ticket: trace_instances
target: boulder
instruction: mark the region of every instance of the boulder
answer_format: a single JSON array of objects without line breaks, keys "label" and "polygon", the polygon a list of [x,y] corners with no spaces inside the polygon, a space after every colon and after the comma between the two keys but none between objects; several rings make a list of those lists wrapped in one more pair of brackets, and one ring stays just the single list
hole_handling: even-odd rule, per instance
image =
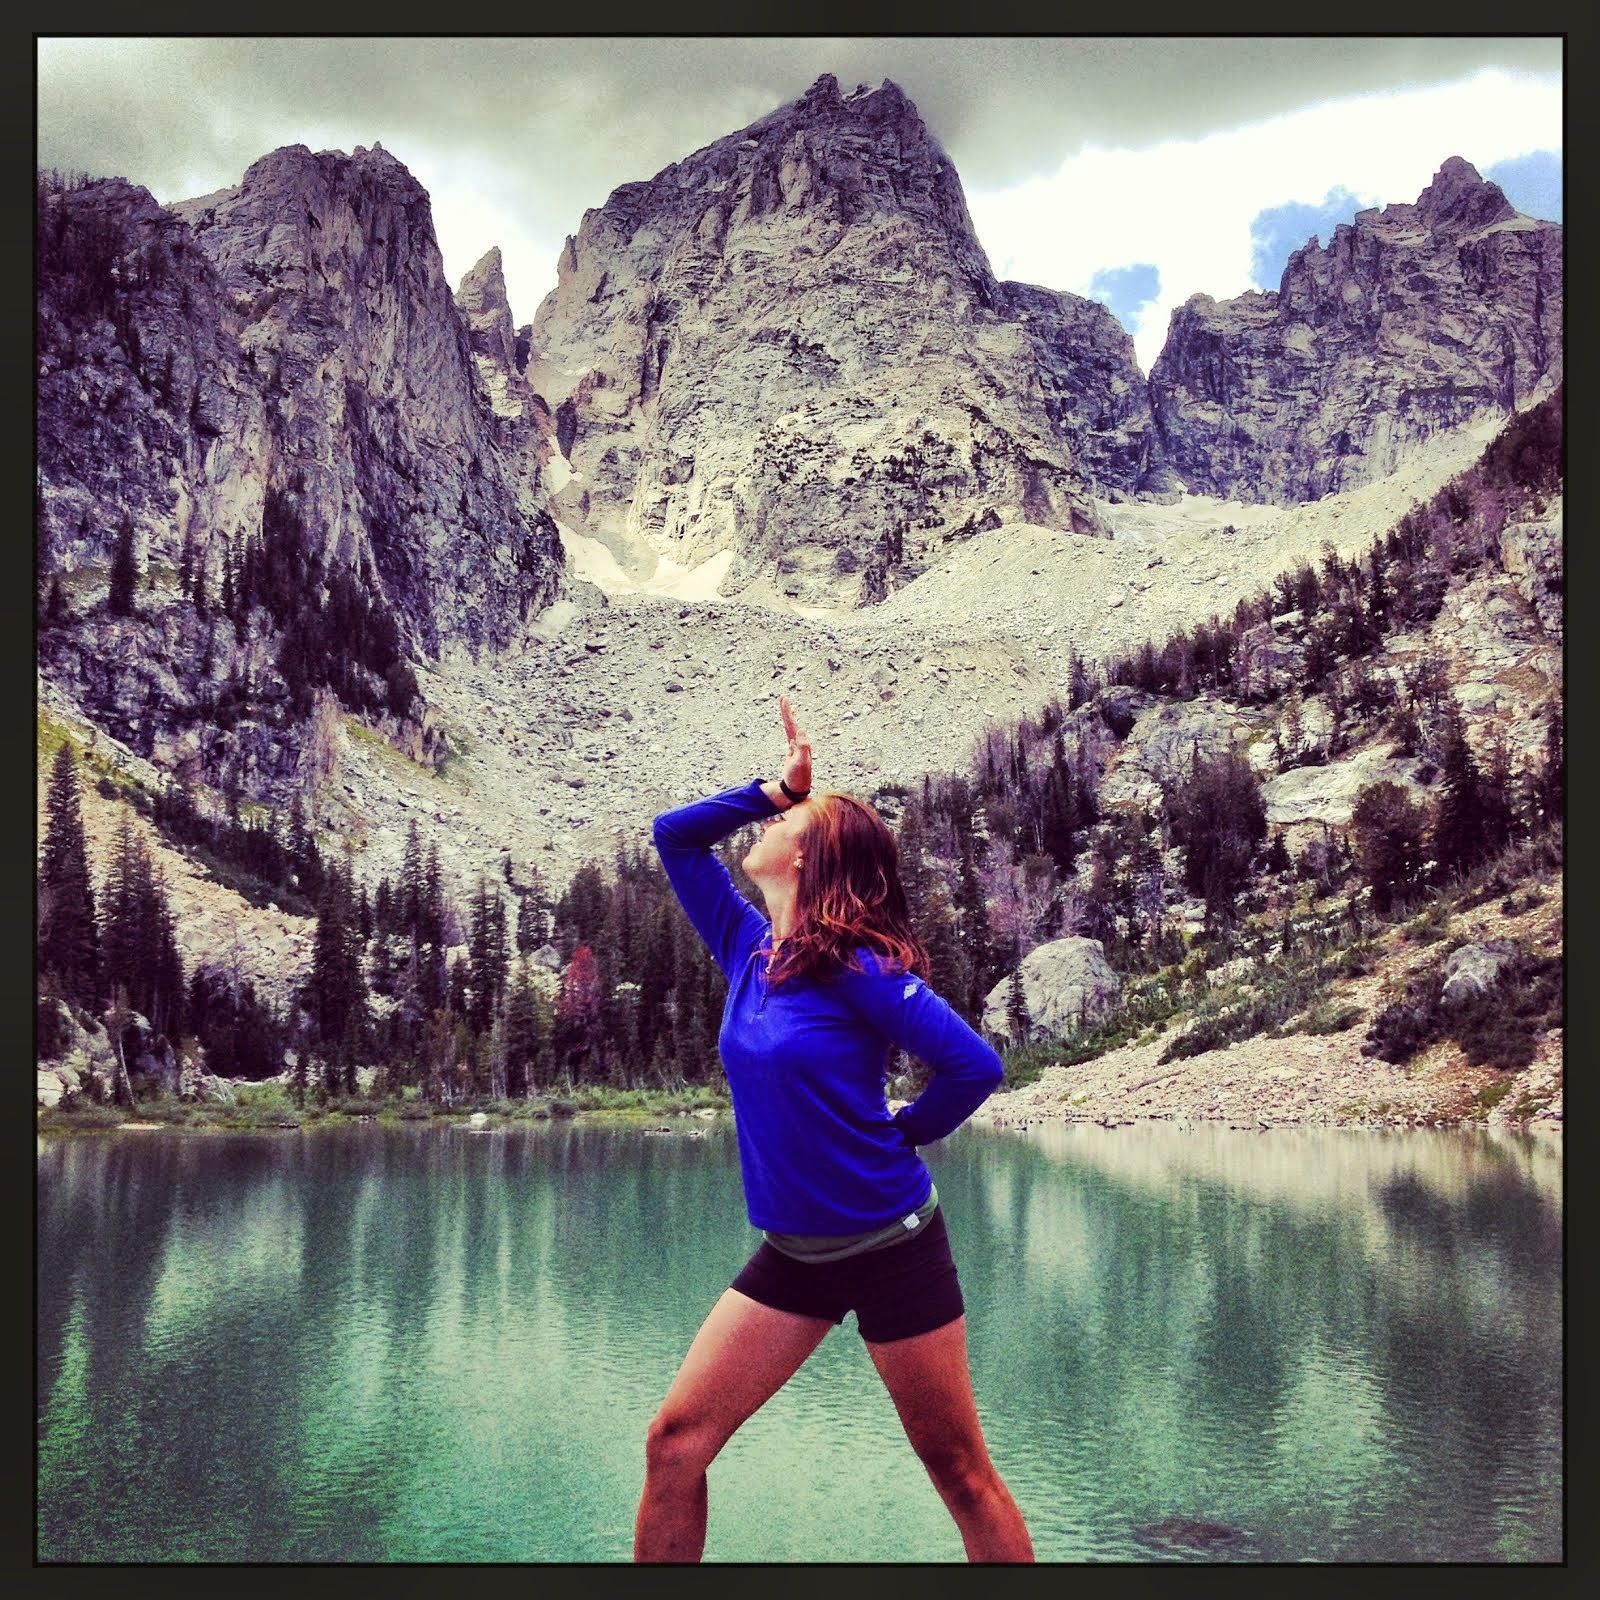
[{"label": "boulder", "polygon": [[1269,826],[1312,822],[1340,826],[1349,825],[1360,790],[1379,782],[1391,782],[1403,787],[1414,802],[1424,802],[1429,795],[1419,777],[1423,764],[1418,758],[1396,758],[1381,748],[1369,748],[1346,760],[1324,766],[1293,769],[1262,785]]},{"label": "boulder", "polygon": [[1515,955],[1515,945],[1506,939],[1464,945],[1451,954],[1443,970],[1442,1002],[1448,1006],[1456,1006],[1486,993],[1492,988]]},{"label": "boulder", "polygon": [[[1122,997],[1121,980],[1108,964],[1100,940],[1070,936],[1038,946],[1023,959],[1020,969],[1029,1022],[1026,1038],[1030,1041],[1061,1038],[1087,1021],[1094,1021],[1119,1009]],[[984,1031],[998,1039],[1010,1038],[1008,1014],[1011,982],[1009,974],[987,995],[982,1020]]]}]

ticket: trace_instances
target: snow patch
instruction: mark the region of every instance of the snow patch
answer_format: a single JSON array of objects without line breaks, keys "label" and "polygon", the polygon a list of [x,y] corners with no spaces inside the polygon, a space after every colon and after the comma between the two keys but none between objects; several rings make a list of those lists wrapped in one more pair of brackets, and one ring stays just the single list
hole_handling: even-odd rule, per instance
[{"label": "snow patch", "polygon": [[719,598],[719,588],[734,560],[733,550],[722,551],[693,567],[683,567],[666,555],[658,555],[652,575],[642,580],[627,575],[614,554],[602,541],[576,533],[558,521],[569,572],[578,579],[593,583],[608,595],[652,594],[687,601],[707,601]]}]

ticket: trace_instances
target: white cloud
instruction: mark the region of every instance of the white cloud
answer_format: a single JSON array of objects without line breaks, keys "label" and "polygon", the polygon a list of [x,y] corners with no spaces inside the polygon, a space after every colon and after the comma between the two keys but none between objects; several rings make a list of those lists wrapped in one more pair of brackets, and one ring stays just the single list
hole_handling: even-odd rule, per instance
[{"label": "white cloud", "polygon": [[1259,211],[1291,202],[1316,204],[1334,187],[1348,188],[1367,206],[1413,201],[1447,157],[1459,154],[1479,169],[1516,156],[1562,147],[1562,91],[1559,79],[1489,70],[1450,86],[1339,99],[1186,143],[1168,143],[1145,149],[1087,149],[1065,161],[1055,176],[996,193],[968,195],[975,228],[999,275],[1086,295],[1095,271],[1151,262],[1161,275],[1158,297],[1144,308],[1133,334],[1140,364],[1148,371],[1164,340],[1170,311],[1199,291],[1224,300],[1253,287],[1250,221]]}]

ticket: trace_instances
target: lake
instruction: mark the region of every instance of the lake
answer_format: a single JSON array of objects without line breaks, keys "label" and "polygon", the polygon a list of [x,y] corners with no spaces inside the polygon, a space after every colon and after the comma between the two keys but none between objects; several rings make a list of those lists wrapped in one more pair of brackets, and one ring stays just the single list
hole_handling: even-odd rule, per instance
[{"label": "lake", "polygon": [[[629,1558],[645,1427],[701,1319],[760,1238],[744,1219],[731,1127],[682,1119],[671,1134],[560,1124],[505,1131],[411,1126],[238,1135],[154,1131],[40,1139],[37,1172],[37,1559],[48,1562],[612,1562]],[[1551,1562],[1563,1560],[1562,1196],[1560,1140],[1470,1131],[1234,1130],[1217,1127],[1050,1125],[1020,1133],[968,1126],[929,1152],[966,1292],[974,1384],[992,1453],[1027,1519],[1042,1562]],[[707,1561],[962,1561],[961,1541],[904,1437],[849,1317],[711,1468]]]}]

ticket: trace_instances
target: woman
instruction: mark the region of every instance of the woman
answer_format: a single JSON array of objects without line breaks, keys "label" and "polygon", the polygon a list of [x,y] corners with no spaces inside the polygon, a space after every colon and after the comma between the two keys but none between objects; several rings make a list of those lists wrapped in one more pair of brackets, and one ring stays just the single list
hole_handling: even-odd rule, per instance
[{"label": "woman", "polygon": [[[767,1237],[704,1321],[647,1432],[646,1477],[636,1522],[636,1561],[698,1561],[707,1535],[707,1467],[734,1432],[785,1383],[850,1309],[914,1448],[961,1531],[969,1560],[1032,1561],[1032,1544],[1018,1509],[987,1454],[968,1372],[963,1300],[931,1178],[915,1147],[944,1136],[966,1119],[999,1083],[1003,1069],[994,1051],[924,982],[928,961],[910,925],[893,837],[874,809],[844,794],[811,795],[811,748],[781,697],[788,753],[782,779],[733,789],[656,818],[654,835],[668,878],[729,982],[719,1043],[733,1098],[748,1216]],[[757,818],[769,820],[742,865],[762,893],[771,923],[740,895],[711,846]],[[891,1044],[928,1063],[934,1075],[923,1095],[890,1116],[883,1087]]]}]

